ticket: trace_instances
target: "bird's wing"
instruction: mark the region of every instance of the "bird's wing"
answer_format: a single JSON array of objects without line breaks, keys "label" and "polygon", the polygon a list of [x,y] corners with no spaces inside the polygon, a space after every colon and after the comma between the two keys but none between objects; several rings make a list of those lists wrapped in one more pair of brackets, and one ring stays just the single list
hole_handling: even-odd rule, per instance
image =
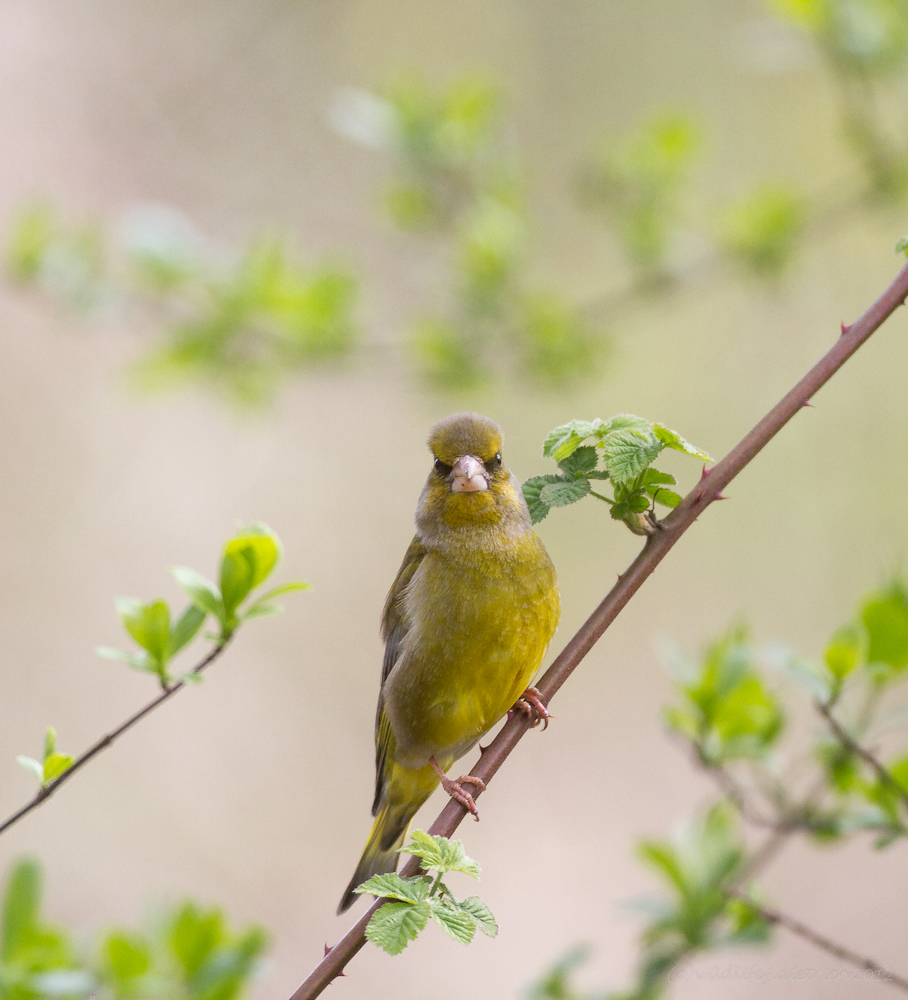
[{"label": "bird's wing", "polygon": [[[405,555],[404,559],[387,597],[382,616],[381,634],[385,642],[381,681],[382,688],[390,673],[400,657],[402,644],[409,628],[404,609],[404,597],[406,589],[420,565],[427,550],[415,536]],[[384,783],[385,765],[393,737],[391,727],[383,708],[383,695],[380,690],[377,708],[375,730],[376,752],[376,792],[372,810],[374,816],[379,806]]]}]

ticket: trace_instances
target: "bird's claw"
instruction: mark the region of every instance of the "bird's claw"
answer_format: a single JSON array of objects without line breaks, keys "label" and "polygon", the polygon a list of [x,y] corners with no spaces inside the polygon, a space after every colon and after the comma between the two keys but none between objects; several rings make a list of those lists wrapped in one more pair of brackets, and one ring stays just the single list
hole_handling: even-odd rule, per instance
[{"label": "bird's claw", "polygon": [[528,687],[515,704],[514,708],[526,714],[532,720],[530,728],[535,728],[542,722],[544,732],[547,727],[550,719],[554,718],[543,701],[540,692],[534,687]]},{"label": "bird's claw", "polygon": [[441,784],[446,793],[453,799],[465,807],[477,822],[480,819],[474,798],[463,786],[469,784],[473,785],[484,791],[486,786],[483,780],[471,775],[466,775],[453,780],[444,776],[441,780]]}]

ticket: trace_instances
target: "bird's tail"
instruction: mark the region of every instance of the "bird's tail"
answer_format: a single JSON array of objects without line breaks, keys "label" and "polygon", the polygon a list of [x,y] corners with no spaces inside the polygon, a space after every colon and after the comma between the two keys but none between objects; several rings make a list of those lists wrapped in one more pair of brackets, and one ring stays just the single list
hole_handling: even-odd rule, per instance
[{"label": "bird's tail", "polygon": [[[395,871],[400,856],[398,850],[403,844],[412,818],[440,782],[430,764],[415,770],[404,768],[392,760],[385,771],[374,823],[359,863],[338,907],[338,915],[347,910],[358,897],[353,890],[372,876]],[[450,767],[451,758],[442,758],[442,768]]]},{"label": "bird's tail", "polygon": [[361,858],[352,878],[344,893],[337,912],[341,914],[349,908],[357,898],[354,889],[374,875],[395,871],[400,857],[398,850],[404,842],[414,810],[401,811],[393,808],[389,803],[383,803],[378,812]]}]

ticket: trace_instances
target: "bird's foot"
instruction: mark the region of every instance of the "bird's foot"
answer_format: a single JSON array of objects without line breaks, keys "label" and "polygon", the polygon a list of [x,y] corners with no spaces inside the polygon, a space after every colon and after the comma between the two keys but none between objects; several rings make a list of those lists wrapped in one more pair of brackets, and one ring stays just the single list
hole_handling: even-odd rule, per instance
[{"label": "bird's foot", "polygon": [[542,722],[544,731],[547,727],[550,719],[555,718],[548,710],[539,691],[534,687],[528,687],[515,704],[514,708],[526,714],[528,718],[532,719],[531,728],[535,728]]},{"label": "bird's foot", "polygon": [[478,812],[474,798],[464,786],[472,785],[483,791],[487,788],[483,779],[470,775],[462,776],[454,780],[447,777],[433,756],[429,761],[439,778],[442,787],[449,796],[466,808],[477,822],[479,819]]}]

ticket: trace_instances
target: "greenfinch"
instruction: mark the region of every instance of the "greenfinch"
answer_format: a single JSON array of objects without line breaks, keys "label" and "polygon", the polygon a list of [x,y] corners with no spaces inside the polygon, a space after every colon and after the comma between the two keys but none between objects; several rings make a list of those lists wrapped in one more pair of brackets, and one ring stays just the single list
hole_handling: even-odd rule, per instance
[{"label": "greenfinch", "polygon": [[385,649],[376,719],[376,783],[372,814],[376,818],[360,861],[338,908],[341,914],[355,901],[354,889],[371,876],[394,871],[412,817],[439,784],[478,818],[469,786],[482,783],[470,776],[452,781],[444,773],[514,706],[534,716],[534,725],[549,715],[534,688],[527,688],[544,655],[558,623],[560,608],[554,567],[535,531],[519,483],[502,462],[502,430],[492,419],[473,413],[458,413],[434,426],[428,442],[434,461],[416,510],[416,533],[388,595],[381,620]]}]

